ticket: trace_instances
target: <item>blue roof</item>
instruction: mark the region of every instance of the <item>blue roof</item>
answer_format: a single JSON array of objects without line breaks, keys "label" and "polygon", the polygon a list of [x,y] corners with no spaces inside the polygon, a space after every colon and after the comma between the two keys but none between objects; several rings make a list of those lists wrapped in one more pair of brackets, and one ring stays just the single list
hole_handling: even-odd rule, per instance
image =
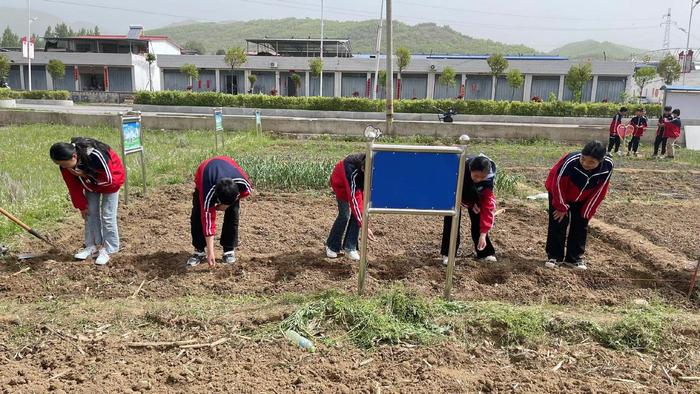
[{"label": "blue roof", "polygon": [[669,86],[664,85],[661,89],[669,91],[670,90],[692,91],[696,91],[700,92],[700,86],[696,86],[684,85],[686,86],[680,85],[667,85]]},{"label": "blue roof", "polygon": [[[488,59],[490,55],[436,55],[414,54],[410,57],[414,59],[423,59],[468,60],[484,60]],[[539,55],[505,55],[504,57],[508,60],[543,60],[547,61],[558,60],[569,60],[568,58],[559,56]],[[375,54],[355,54],[354,58],[374,58]],[[385,55],[381,54],[380,58],[385,58]]]}]

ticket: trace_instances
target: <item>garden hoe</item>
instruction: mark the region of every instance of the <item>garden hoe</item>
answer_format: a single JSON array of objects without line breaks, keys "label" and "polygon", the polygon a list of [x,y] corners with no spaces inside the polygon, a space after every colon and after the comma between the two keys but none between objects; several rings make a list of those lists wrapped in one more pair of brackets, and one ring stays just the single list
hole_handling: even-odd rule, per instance
[{"label": "garden hoe", "polygon": [[13,222],[32,235],[46,243],[56,249],[59,249],[53,243],[33,229],[8,212],[2,208],[0,208],[0,213],[5,216]]}]

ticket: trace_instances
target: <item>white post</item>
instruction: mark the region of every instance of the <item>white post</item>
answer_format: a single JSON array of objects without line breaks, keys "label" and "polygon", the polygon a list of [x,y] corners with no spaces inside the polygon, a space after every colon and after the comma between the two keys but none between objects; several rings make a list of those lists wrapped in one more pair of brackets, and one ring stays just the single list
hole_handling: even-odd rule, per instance
[{"label": "white post", "polygon": [[384,0],[382,0],[381,4],[378,29],[375,50],[376,61],[375,65],[374,82],[372,89],[372,98],[376,99],[378,87],[378,75],[380,63],[380,51],[382,30],[383,16]]},{"label": "white post", "polygon": [[434,95],[434,94],[436,75],[434,72],[429,72],[427,75],[427,87],[426,98],[429,99],[433,99]]},{"label": "white post", "polygon": [[341,97],[342,91],[342,72],[338,71],[337,70],[334,74],[334,97]]},{"label": "white post", "polygon": [[280,96],[282,95],[280,89],[280,73],[278,69],[276,72],[275,70],[275,90],[276,90],[278,95]]},{"label": "white post", "polygon": [[48,71],[48,67],[45,68],[45,73],[47,84],[47,90],[53,90],[54,88],[53,79]]},{"label": "white post", "polygon": [[597,91],[598,83],[598,75],[594,75],[592,81],[592,88],[590,102],[595,102],[596,100]]},{"label": "white post", "polygon": [[248,94],[251,88],[249,79],[248,79],[250,75],[250,70],[244,70],[244,94]]},{"label": "white post", "polygon": [[495,96],[497,79],[495,75],[493,75],[492,78],[491,96],[491,100],[495,100]]},{"label": "white post", "polygon": [[532,74],[525,74],[525,77],[523,91],[523,102],[529,102],[531,98],[532,78]]},{"label": "white post", "polygon": [[310,86],[310,73],[311,72],[307,71],[305,73],[305,83],[304,87],[305,91],[305,96],[308,97],[309,97],[310,93],[309,94]]},{"label": "white post", "polygon": [[[563,100],[564,87],[565,81],[565,77],[564,75],[560,75],[560,77],[558,89],[558,100],[561,101]],[[585,84],[584,87],[585,89]]]},{"label": "white post", "polygon": [[320,81],[319,96],[323,98],[323,58],[324,26],[324,0],[321,0],[321,26],[320,49],[321,71],[320,77]]},{"label": "white post", "polygon": [[389,136],[393,134],[393,99],[394,95],[393,84],[393,53],[392,30],[392,0],[386,0],[386,7],[387,29],[387,69],[386,76],[387,74],[386,95],[386,132]]},{"label": "white post", "polygon": [[28,34],[26,39],[27,47],[28,69],[28,91],[32,91],[32,84],[31,61],[31,53],[30,49],[31,39],[31,0],[27,0],[28,6]]},{"label": "white post", "polygon": [[20,75],[20,88],[21,90],[25,90],[26,89],[25,84],[24,71],[24,67],[20,63],[19,67]]},{"label": "white post", "polygon": [[217,69],[215,71],[215,82],[216,86],[215,90],[216,92],[220,92],[220,71],[221,70]]},{"label": "white post", "polygon": [[462,93],[462,89],[464,91],[464,95],[462,99],[465,100],[466,100],[466,83],[467,75],[463,73],[461,76],[460,94]]}]

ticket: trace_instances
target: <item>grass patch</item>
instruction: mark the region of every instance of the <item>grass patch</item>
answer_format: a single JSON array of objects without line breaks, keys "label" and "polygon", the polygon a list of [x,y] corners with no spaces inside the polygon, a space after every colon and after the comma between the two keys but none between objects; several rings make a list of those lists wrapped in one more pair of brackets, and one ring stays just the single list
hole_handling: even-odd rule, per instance
[{"label": "grass patch", "polygon": [[294,330],[311,337],[318,336],[326,337],[336,335],[346,338],[355,345],[364,348],[371,348],[381,344],[395,344],[401,342],[421,344],[428,343],[450,331],[450,325],[439,325],[439,319],[462,309],[458,303],[444,302],[430,302],[414,294],[406,292],[401,288],[396,288],[378,297],[367,298],[330,291],[323,293],[299,307],[293,314],[282,322],[281,328]]},{"label": "grass patch", "polygon": [[653,351],[657,349],[662,341],[664,331],[669,327],[668,315],[662,311],[659,307],[651,307],[647,309],[634,309],[622,312],[622,317],[615,322],[599,329],[596,333],[597,338],[600,343],[608,347],[619,350]]}]

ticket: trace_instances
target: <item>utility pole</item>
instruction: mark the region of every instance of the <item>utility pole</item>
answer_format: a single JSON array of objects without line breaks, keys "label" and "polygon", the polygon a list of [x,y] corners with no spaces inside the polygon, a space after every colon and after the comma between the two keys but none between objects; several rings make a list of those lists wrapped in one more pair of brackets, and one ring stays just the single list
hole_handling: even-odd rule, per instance
[{"label": "utility pole", "polygon": [[[691,59],[688,55],[690,47],[689,48],[690,43],[691,29],[694,8],[699,4],[700,4],[700,0],[691,0],[691,7],[688,25],[686,47],[682,71],[686,71],[686,64],[688,68],[688,72],[690,72],[690,68],[692,68],[692,64],[690,64]],[[682,84],[685,85],[686,76],[687,72],[683,72]]]},{"label": "utility pole", "polygon": [[375,99],[377,98],[378,82],[378,75],[380,64],[380,51],[382,31],[383,18],[384,0],[382,0],[381,3],[379,22],[376,41],[375,50],[376,64],[375,66],[374,81],[372,93],[372,98]]},{"label": "utility pole", "polygon": [[393,58],[392,27],[392,0],[386,0],[387,39],[387,53],[386,57],[387,63],[386,101],[386,126],[388,135],[393,135]]},{"label": "utility pole", "polygon": [[321,70],[320,79],[320,83],[319,96],[323,98],[323,56],[324,48],[323,50],[324,34],[324,0],[321,0],[321,27],[320,50]]},{"label": "utility pole", "polygon": [[671,8],[668,8],[667,14],[664,17],[664,22],[660,25],[664,26],[664,37],[663,41],[662,46],[664,53],[670,53],[670,41],[671,23],[672,25],[671,16]]}]

